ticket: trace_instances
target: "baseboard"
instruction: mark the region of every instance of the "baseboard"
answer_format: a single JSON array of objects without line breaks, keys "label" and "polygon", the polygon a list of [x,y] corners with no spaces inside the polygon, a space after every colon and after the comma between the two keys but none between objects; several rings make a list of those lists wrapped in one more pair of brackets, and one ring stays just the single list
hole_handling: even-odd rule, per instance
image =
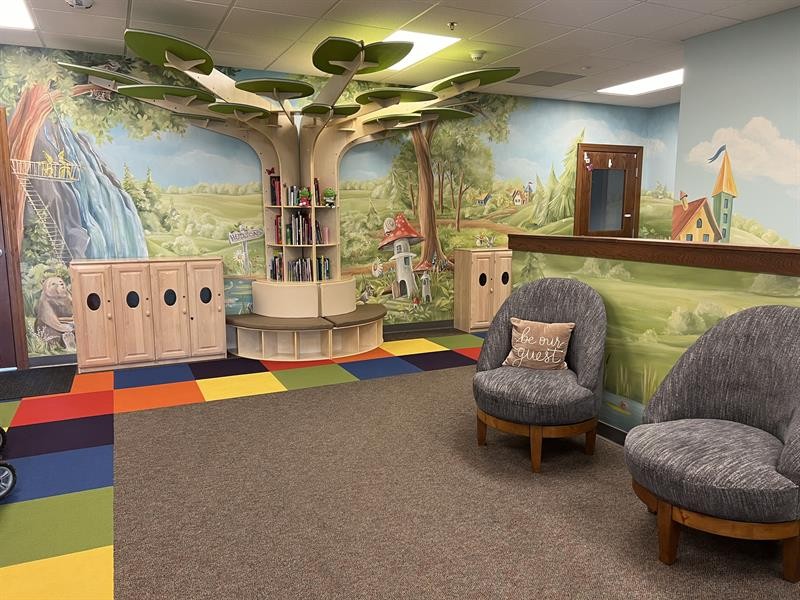
[{"label": "baseboard", "polygon": [[625,431],[605,423],[599,421],[597,431],[600,436],[619,445],[624,445],[627,434]]},{"label": "baseboard", "polygon": [[56,355],[32,357],[29,358],[29,368],[47,367],[54,366],[74,365],[77,361],[77,357],[76,354],[64,354],[62,355]]},{"label": "baseboard", "polygon": [[442,320],[438,321],[434,321],[410,323],[384,324],[383,328],[385,332],[412,332],[417,331],[424,332],[434,330],[453,329],[453,320]]}]

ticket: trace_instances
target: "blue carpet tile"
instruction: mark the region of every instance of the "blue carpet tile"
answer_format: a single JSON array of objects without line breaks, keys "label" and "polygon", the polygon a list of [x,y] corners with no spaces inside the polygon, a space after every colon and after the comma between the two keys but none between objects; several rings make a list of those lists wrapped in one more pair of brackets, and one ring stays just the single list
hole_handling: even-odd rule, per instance
[{"label": "blue carpet tile", "polygon": [[339,365],[345,369],[360,380],[372,379],[377,378],[418,372],[422,370],[399,357],[388,357],[383,358],[343,363]]}]

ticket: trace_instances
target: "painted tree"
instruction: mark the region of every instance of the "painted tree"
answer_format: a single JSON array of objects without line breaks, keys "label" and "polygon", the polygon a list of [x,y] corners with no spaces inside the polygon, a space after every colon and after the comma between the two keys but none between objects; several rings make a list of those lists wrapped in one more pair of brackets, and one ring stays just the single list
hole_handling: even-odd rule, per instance
[{"label": "painted tree", "polygon": [[574,215],[575,203],[575,195],[577,160],[577,145],[583,141],[585,132],[583,129],[570,146],[562,162],[563,170],[554,188],[549,203],[550,222],[565,219]]},{"label": "painted tree", "polygon": [[[10,158],[24,161],[35,160],[32,153],[37,136],[45,122],[54,113],[69,120],[75,128],[91,134],[99,141],[108,140],[110,129],[122,125],[131,137],[140,139],[162,131],[185,131],[186,120],[152,106],[142,107],[138,102],[122,97],[115,97],[112,102],[97,102],[91,97],[105,88],[87,80],[84,74],[67,72],[58,66],[58,61],[71,61],[77,55],[96,64],[104,64],[114,68],[131,83],[138,83],[138,77],[146,76],[164,82],[182,82],[187,80],[180,72],[167,73],[135,60],[97,54],[75,53],[63,51],[47,51],[9,46],[0,46],[0,62],[3,66],[3,76],[0,80],[0,104],[13,107],[9,122]],[[12,191],[10,211],[21,245],[25,198],[24,191],[19,186]]]}]

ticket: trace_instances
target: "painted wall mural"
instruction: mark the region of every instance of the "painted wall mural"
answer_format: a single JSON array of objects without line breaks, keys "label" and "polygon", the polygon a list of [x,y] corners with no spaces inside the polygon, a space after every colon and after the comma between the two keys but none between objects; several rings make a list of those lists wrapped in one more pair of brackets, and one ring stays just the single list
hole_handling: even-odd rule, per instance
[{"label": "painted wall mural", "polygon": [[[223,258],[226,276],[264,275],[264,245],[256,239],[245,244],[240,240],[263,228],[259,161],[251,149],[239,141],[189,126],[187,119],[96,88],[84,77],[59,68],[57,61],[101,65],[158,80],[183,77],[132,59],[82,53],[0,46],[0,104],[8,106],[12,165],[16,187],[12,200],[21,242],[21,266],[29,353],[34,357],[75,352],[68,266],[72,258],[115,258],[196,255],[217,255]],[[236,278],[226,281],[227,311],[240,312],[249,309],[249,284]]]},{"label": "painted wall mural", "polygon": [[669,239],[674,198],[668,186],[674,178],[678,105],[653,109],[631,108],[482,94],[463,97],[466,107],[480,116],[466,121],[452,121],[422,129],[416,136],[406,134],[356,147],[345,156],[340,167],[343,272],[357,277],[360,302],[381,302],[388,308],[387,323],[450,320],[453,314],[453,250],[460,247],[505,247],[509,233],[520,232],[572,235],[577,142],[644,145],[644,162],[640,236]]},{"label": "painted wall mural", "polygon": [[[800,53],[800,9],[794,9],[687,40],[685,46],[686,76],[681,95],[676,189],[685,190],[688,201],[707,197],[712,206],[723,241],[745,245],[768,244],[800,246],[800,79],[796,60]],[[721,222],[726,200],[732,208],[728,223]],[[724,195],[719,201],[712,199],[721,191]]]},{"label": "painted wall mural", "polygon": [[677,360],[699,336],[723,318],[748,307],[769,304],[780,304],[800,307],[800,279],[782,276],[567,256],[515,253],[512,261],[515,286],[542,277],[568,277],[583,281],[598,291],[604,300],[608,316],[604,400],[601,410],[601,420],[626,431],[640,423],[643,408]]}]

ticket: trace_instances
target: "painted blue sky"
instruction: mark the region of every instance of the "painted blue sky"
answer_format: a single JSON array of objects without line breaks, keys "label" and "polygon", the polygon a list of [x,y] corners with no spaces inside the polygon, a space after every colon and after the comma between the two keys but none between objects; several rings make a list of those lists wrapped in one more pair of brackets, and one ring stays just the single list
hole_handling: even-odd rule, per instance
[{"label": "painted blue sky", "polygon": [[800,9],[795,9],[687,40],[685,49],[686,73],[682,94],[679,130],[680,138],[676,182],[692,198],[710,195],[720,164],[719,160],[710,165],[707,161],[722,144],[726,144],[739,194],[734,203],[734,213],[747,218],[754,218],[764,226],[776,231],[795,245],[800,245],[800,82],[797,62],[800,55]]},{"label": "painted blue sky", "polygon": [[[654,188],[657,182],[663,182],[671,190],[675,176],[678,104],[651,109],[620,107],[606,105],[535,99],[520,99],[519,108],[511,115],[509,140],[504,143],[489,143],[493,153],[497,179],[535,180],[537,173],[544,181],[552,165],[559,175],[565,153],[581,130],[585,129],[585,141],[595,143],[644,145],[644,167],[643,180],[646,188]],[[399,150],[398,145],[388,142],[377,142],[357,146],[344,157],[340,169],[340,180],[368,180],[386,176],[391,168],[392,160]]]},{"label": "painted blue sky", "polygon": [[152,169],[154,181],[161,186],[192,186],[198,183],[241,183],[260,182],[260,165],[257,155],[248,145],[236,139],[188,125],[185,134],[162,133],[159,140],[154,136],[141,140],[131,139],[121,126],[111,130],[112,142],[95,146],[99,153],[120,178],[123,172],[123,166],[126,162],[136,178],[144,179],[148,167]]}]

